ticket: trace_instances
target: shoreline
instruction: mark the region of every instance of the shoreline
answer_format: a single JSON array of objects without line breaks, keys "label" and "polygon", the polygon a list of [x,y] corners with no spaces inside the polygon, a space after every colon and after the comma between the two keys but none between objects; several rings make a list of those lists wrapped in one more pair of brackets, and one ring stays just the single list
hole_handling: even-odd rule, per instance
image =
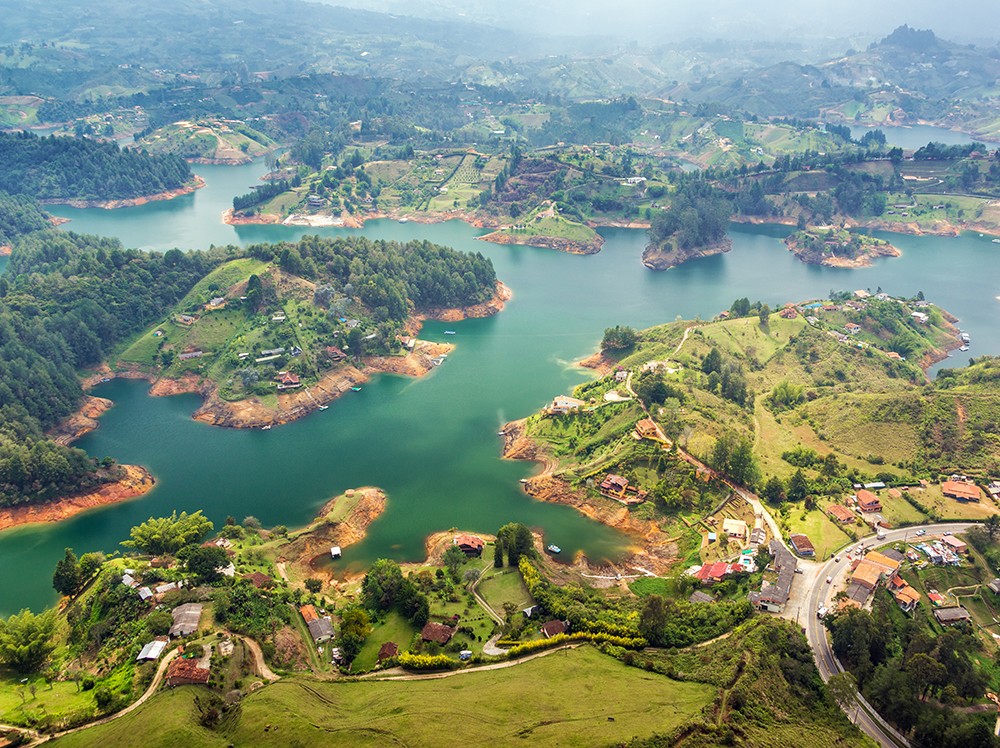
[{"label": "shoreline", "polygon": [[599,235],[593,242],[586,243],[559,237],[553,237],[541,235],[529,236],[519,236],[505,233],[501,230],[496,230],[475,239],[503,245],[529,246],[566,252],[570,254],[589,255],[599,253],[603,247],[604,238]]},{"label": "shoreline", "polygon": [[193,179],[178,189],[166,191],[145,196],[113,200],[58,199],[45,199],[37,201],[44,205],[63,205],[75,208],[97,208],[109,210],[143,205],[152,202],[169,200],[191,193],[205,186],[205,179],[195,174]]},{"label": "shoreline", "polygon": [[667,270],[680,265],[692,259],[708,257],[729,252],[733,246],[733,241],[726,236],[719,241],[708,245],[686,249],[676,249],[672,247],[665,251],[652,244],[646,246],[642,255],[642,264],[650,270],[659,271]]},{"label": "shoreline", "polygon": [[639,519],[633,516],[628,507],[612,500],[593,496],[585,489],[576,489],[557,475],[558,463],[539,444],[525,433],[524,425],[526,418],[507,423],[503,427],[503,440],[502,459],[530,461],[541,465],[541,471],[523,483],[525,493],[535,500],[572,507],[588,518],[617,530],[630,538],[633,542],[616,562],[594,563],[580,552],[574,560],[574,566],[582,566],[590,570],[610,570],[616,573],[631,569],[660,576],[670,572],[680,560],[676,539],[668,537],[659,527],[655,521]]},{"label": "shoreline", "polygon": [[120,465],[125,474],[117,480],[85,493],[64,497],[40,504],[26,505],[0,509],[0,532],[22,525],[52,523],[68,519],[89,510],[118,503],[140,497],[149,492],[155,486],[155,479],[144,467],[130,465]]},{"label": "shoreline", "polygon": [[7,257],[11,256],[13,249],[11,245],[2,245],[0,248],[0,257]]}]

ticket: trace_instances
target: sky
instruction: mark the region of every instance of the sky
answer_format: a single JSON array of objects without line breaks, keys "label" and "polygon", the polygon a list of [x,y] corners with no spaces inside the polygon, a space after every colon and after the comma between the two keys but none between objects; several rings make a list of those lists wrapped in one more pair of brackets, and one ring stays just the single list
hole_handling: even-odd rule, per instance
[{"label": "sky", "polygon": [[962,0],[958,14],[953,3],[936,0],[713,0],[709,2],[686,0],[551,0],[542,4],[534,0],[322,0],[331,4],[436,18],[458,18],[476,20],[493,25],[550,34],[591,35],[614,35],[646,45],[679,41],[690,37],[741,39],[780,40],[789,36],[820,38],[862,36],[879,38],[903,23],[919,28],[931,28],[940,36],[956,41],[994,44],[1000,37],[1000,0]]}]

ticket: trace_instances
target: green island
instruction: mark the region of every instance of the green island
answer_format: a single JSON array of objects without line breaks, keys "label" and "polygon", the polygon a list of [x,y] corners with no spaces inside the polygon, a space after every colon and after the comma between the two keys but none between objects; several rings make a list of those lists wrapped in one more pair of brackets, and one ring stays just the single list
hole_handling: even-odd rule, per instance
[{"label": "green island", "polygon": [[826,265],[832,267],[863,267],[870,266],[874,258],[899,256],[900,251],[889,242],[860,232],[829,228],[817,228],[797,231],[785,239],[786,246],[801,260],[808,263]]}]

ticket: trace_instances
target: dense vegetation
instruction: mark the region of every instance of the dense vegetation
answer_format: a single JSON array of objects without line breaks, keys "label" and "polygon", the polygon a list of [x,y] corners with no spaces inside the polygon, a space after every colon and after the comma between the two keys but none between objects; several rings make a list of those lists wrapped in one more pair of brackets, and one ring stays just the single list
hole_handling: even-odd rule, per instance
[{"label": "dense vegetation", "polygon": [[142,151],[120,150],[116,144],[85,139],[0,133],[0,163],[5,164],[0,179],[0,189],[13,193],[27,194],[38,199],[60,200],[81,199],[112,200],[139,197],[176,189],[192,178],[191,170],[182,158],[171,156],[152,156]]},{"label": "dense vegetation", "polygon": [[0,246],[9,245],[20,236],[46,228],[48,224],[45,216],[33,198],[22,195],[16,195],[0,192]]}]

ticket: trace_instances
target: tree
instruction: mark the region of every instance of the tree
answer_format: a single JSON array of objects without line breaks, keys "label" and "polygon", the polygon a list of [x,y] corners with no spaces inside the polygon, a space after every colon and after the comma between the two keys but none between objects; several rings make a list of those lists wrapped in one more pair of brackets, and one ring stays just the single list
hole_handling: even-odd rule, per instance
[{"label": "tree", "polygon": [[766,331],[769,330],[769,320],[771,312],[770,307],[766,304],[761,304],[758,312],[759,318],[759,323],[762,329]]},{"label": "tree", "polygon": [[785,498],[785,489],[783,481],[778,476],[771,476],[766,482],[762,491],[762,494],[767,501],[774,505],[780,504]]},{"label": "tree", "polygon": [[203,582],[210,583],[220,578],[221,572],[217,570],[228,565],[228,557],[225,549],[217,546],[193,546],[184,556],[188,571],[194,574]]},{"label": "tree", "polygon": [[787,496],[790,501],[799,501],[804,499],[809,489],[808,481],[800,467],[793,475],[788,484]]},{"label": "tree", "polygon": [[404,581],[399,565],[394,561],[386,559],[379,559],[374,562],[363,580],[361,592],[364,605],[370,610],[378,612],[389,611],[395,604]]},{"label": "tree", "polygon": [[36,616],[24,609],[0,623],[0,660],[21,674],[37,672],[57,646],[54,637],[56,626],[56,609],[50,609]]},{"label": "tree", "polygon": [[122,545],[153,555],[173,553],[188,545],[201,541],[213,528],[213,524],[199,511],[190,514],[183,512],[179,515],[174,511],[170,517],[150,519],[130,530],[130,540],[124,541]]},{"label": "tree", "polygon": [[651,645],[656,646],[662,643],[667,622],[667,610],[664,598],[658,595],[650,595],[646,600],[641,613],[638,627],[640,633]]},{"label": "tree", "polygon": [[445,552],[443,556],[443,561],[453,581],[457,582],[459,579],[459,570],[466,561],[468,559],[458,546],[453,544]]},{"label": "tree", "polygon": [[601,345],[601,349],[618,351],[632,349],[638,340],[638,334],[635,329],[627,326],[617,326],[605,329]]},{"label": "tree", "polygon": [[57,563],[53,576],[53,588],[63,596],[71,596],[78,591],[82,583],[83,579],[78,561],[71,548],[66,548],[64,557]]},{"label": "tree", "polygon": [[855,677],[850,672],[844,671],[831,676],[827,683],[827,688],[836,703],[846,712],[857,703],[856,701],[858,689]]},{"label": "tree", "polygon": [[313,577],[308,577],[304,582],[305,588],[311,593],[315,594],[320,592],[322,588],[322,582],[320,579]]},{"label": "tree", "polygon": [[358,654],[372,629],[369,616],[365,609],[355,604],[344,609],[341,613],[341,632],[338,645],[345,660],[350,663]]},{"label": "tree", "polygon": [[508,561],[509,566],[516,567],[521,556],[530,556],[533,552],[533,538],[530,530],[524,525],[520,523],[508,523],[501,527],[497,533],[498,545],[502,542],[507,551]]},{"label": "tree", "polygon": [[79,567],[83,584],[88,580],[99,570],[106,560],[104,554],[100,552],[90,552],[81,555],[79,559]]},{"label": "tree", "polygon": [[498,536],[494,548],[493,562],[494,568],[502,568],[503,566],[504,548],[501,540]]},{"label": "tree", "polygon": [[992,514],[984,521],[984,527],[990,541],[995,541],[999,533],[1000,535],[1000,515]]},{"label": "tree", "polygon": [[721,354],[717,348],[713,347],[705,357],[702,362],[702,371],[707,374],[710,374],[714,372],[720,372],[722,367],[722,358]]}]

